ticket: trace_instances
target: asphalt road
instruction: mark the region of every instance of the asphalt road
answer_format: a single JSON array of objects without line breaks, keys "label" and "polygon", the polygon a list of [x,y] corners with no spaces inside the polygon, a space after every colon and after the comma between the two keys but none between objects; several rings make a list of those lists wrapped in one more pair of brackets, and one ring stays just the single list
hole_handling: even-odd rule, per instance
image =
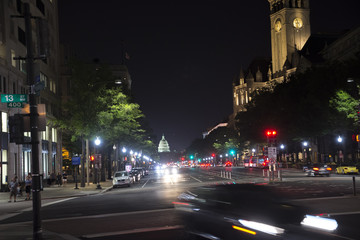
[{"label": "asphalt road", "polygon": [[[262,183],[270,185],[283,193],[296,204],[307,207],[311,214],[327,213],[332,215],[339,222],[339,229],[336,233],[329,235],[327,239],[360,239],[360,201],[358,197],[352,197],[353,190],[352,176],[310,177],[305,177],[302,172],[294,171],[283,171],[282,182],[277,179],[270,184],[267,175],[263,176],[263,171],[258,169],[224,168],[213,168],[199,169],[199,168],[180,169],[179,174],[169,175],[153,172],[130,187],[118,188],[102,194],[84,197],[55,200],[49,205],[43,206],[41,211],[42,227],[48,231],[57,233],[65,239],[188,239],[183,229],[183,224],[173,207],[172,203],[180,193],[191,187],[212,184],[223,184],[235,182],[241,183],[248,182]],[[2,231],[8,227],[15,226],[31,225],[32,217],[31,211],[25,211],[12,217],[2,220],[0,224]],[[231,179],[228,178],[231,171]]]}]

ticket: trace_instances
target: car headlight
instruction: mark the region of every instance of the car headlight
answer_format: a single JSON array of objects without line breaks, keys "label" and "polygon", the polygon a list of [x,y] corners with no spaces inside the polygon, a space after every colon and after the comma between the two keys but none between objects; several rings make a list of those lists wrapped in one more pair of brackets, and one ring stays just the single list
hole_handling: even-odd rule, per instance
[{"label": "car headlight", "polygon": [[329,231],[333,231],[337,229],[338,225],[336,220],[334,219],[326,218],[318,216],[306,215],[301,224],[305,226],[316,228]]},{"label": "car headlight", "polygon": [[[242,219],[237,220],[244,226],[248,228],[250,228],[256,230],[272,235],[279,235],[284,233],[284,229],[273,226],[267,224],[251,221],[244,220]],[[245,230],[235,228],[233,227],[235,229],[244,231]],[[247,230],[246,232],[248,232]]]},{"label": "car headlight", "polygon": [[171,172],[173,173],[171,174],[177,174],[177,169],[173,168]]}]

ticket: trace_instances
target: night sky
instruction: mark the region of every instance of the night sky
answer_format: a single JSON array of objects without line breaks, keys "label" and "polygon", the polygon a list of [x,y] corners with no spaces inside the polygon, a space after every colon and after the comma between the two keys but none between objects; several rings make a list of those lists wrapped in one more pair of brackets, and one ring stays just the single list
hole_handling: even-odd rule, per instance
[{"label": "night sky", "polygon": [[[267,0],[191,1],[160,1],[86,0],[59,0],[59,21],[61,42],[71,46],[81,55],[89,59],[99,58],[102,63],[121,64],[122,46],[131,58],[126,62],[133,81],[132,90],[136,101],[141,108],[159,141],[163,133],[169,143],[171,150],[183,150],[196,138],[201,138],[203,132],[227,118],[232,112],[232,81],[239,72],[241,67],[246,68],[253,59],[258,56],[270,57],[270,31],[269,4]],[[334,32],[360,26],[359,0],[310,0],[312,33],[323,32]]]}]

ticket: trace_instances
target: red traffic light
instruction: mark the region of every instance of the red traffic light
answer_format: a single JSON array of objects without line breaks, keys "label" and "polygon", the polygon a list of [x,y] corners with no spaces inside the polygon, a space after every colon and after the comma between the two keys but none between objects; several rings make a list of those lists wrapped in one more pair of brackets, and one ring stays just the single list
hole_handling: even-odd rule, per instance
[{"label": "red traffic light", "polygon": [[210,155],[213,157],[215,157],[215,154],[213,153]]},{"label": "red traffic light", "polygon": [[269,137],[276,137],[277,133],[277,131],[275,130],[267,130],[266,132],[266,136]]},{"label": "red traffic light", "polygon": [[90,157],[90,161],[93,162],[95,158],[93,155],[91,156]]}]

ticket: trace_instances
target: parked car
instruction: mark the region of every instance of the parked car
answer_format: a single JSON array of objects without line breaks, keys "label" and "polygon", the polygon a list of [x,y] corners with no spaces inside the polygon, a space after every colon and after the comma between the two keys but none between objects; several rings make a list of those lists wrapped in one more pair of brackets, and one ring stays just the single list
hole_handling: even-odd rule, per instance
[{"label": "parked car", "polygon": [[330,166],[326,165],[315,164],[311,166],[306,170],[305,171],[307,176],[325,176],[329,177],[332,170],[332,168]]},{"label": "parked car", "polygon": [[[173,202],[174,206],[178,213],[188,235],[188,238],[199,236],[208,239],[325,239],[323,233],[328,237],[329,232],[334,231],[337,227],[337,222],[333,219],[316,216],[306,215],[306,209],[289,203],[285,198],[274,191],[269,186],[253,184],[221,184],[191,188],[187,191],[180,194],[177,200]],[[318,228],[319,233],[315,233],[315,228]],[[323,238],[317,238],[320,234]],[[326,229],[322,228],[324,225]]]},{"label": "parked car", "polygon": [[357,166],[351,166],[348,165],[344,166],[340,166],[336,168],[336,173],[339,174],[359,174],[359,170],[355,167]]},{"label": "parked car", "polygon": [[126,186],[130,187],[131,182],[132,184],[132,179],[129,173],[125,171],[117,171],[119,172],[115,172],[113,178],[113,188],[126,185]]}]

